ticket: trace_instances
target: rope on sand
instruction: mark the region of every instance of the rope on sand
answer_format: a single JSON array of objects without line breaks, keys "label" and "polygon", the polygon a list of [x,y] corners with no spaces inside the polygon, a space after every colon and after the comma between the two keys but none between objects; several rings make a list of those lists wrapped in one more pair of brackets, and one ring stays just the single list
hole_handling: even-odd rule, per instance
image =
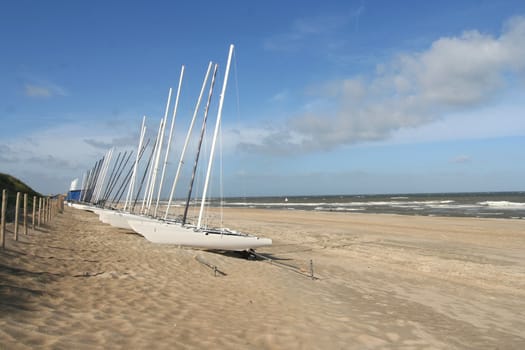
[{"label": "rope on sand", "polygon": [[104,274],[106,272],[104,271],[100,272],[87,272],[80,274],[74,275],[71,277],[93,277]]},{"label": "rope on sand", "polygon": [[222,271],[219,270],[217,266],[207,262],[201,257],[197,255],[196,257],[195,255],[195,260],[202,264],[203,265],[213,270],[215,278],[216,277],[219,275],[224,276],[226,276],[226,273]]},{"label": "rope on sand", "polygon": [[299,267],[288,264],[283,263],[276,260],[272,258],[256,252],[250,249],[250,254],[257,258],[267,261],[272,265],[283,268],[296,273],[305,277],[311,278],[313,280],[317,280],[321,278],[314,276],[313,264],[313,260],[310,260],[310,271],[306,271]]}]

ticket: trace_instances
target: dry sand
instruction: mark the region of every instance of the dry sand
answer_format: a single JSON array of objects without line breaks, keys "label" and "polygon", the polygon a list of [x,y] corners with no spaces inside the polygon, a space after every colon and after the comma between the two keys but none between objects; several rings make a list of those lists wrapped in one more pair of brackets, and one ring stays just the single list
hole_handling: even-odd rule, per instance
[{"label": "dry sand", "polygon": [[[16,243],[8,232],[7,249],[0,252],[0,349],[90,349],[94,348],[159,349],[438,349],[525,349],[525,220],[477,219],[260,210],[224,210],[227,226],[272,238],[275,244],[258,252],[276,258],[275,262],[246,260],[234,256],[149,243],[140,236],[101,223],[95,214],[68,208],[45,227],[22,236]],[[199,260],[215,266],[226,274],[217,276]],[[311,259],[313,264],[315,280],[308,278]],[[283,268],[282,263],[299,269]]]}]

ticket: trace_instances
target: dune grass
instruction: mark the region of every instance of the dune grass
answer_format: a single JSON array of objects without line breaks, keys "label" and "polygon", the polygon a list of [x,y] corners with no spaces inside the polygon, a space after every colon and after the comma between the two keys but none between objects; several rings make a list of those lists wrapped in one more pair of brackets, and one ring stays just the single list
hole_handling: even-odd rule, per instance
[{"label": "dune grass", "polygon": [[[28,206],[32,208],[33,202],[33,196],[41,197],[42,195],[34,190],[26,184],[20,180],[8,174],[0,173],[0,192],[5,189],[8,195],[7,205],[6,216],[7,221],[11,221],[14,217],[14,213],[16,204],[16,193],[19,192],[28,194]],[[21,201],[20,205],[23,206],[23,197],[21,197]]]}]

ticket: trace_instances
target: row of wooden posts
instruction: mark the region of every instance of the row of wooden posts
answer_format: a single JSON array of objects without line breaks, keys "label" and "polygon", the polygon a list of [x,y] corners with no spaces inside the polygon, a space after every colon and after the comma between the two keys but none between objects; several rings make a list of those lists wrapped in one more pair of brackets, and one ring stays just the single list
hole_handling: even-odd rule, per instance
[{"label": "row of wooden posts", "polygon": [[[54,198],[50,197],[41,197],[33,196],[33,200],[31,220],[31,227],[34,231],[35,227],[39,228],[53,219],[55,215],[63,210],[63,197],[59,196]],[[23,232],[26,236],[28,233],[28,219],[30,215],[28,213],[28,194],[26,193],[17,192],[16,197],[16,202],[14,222],[14,239],[18,240],[20,227],[22,225]],[[7,190],[3,189],[2,194],[0,232],[1,246],[3,250],[5,247],[7,204],[8,195]],[[23,204],[21,207],[21,197],[23,194]],[[22,208],[22,214],[20,211]]]}]

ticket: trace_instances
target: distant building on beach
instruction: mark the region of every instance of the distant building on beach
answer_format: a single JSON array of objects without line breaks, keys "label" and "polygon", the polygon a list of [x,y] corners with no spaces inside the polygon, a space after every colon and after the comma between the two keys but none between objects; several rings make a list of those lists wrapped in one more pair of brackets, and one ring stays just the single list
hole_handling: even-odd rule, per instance
[{"label": "distant building on beach", "polygon": [[71,183],[70,188],[66,197],[67,201],[80,201],[81,189],[78,178],[75,178]]}]

